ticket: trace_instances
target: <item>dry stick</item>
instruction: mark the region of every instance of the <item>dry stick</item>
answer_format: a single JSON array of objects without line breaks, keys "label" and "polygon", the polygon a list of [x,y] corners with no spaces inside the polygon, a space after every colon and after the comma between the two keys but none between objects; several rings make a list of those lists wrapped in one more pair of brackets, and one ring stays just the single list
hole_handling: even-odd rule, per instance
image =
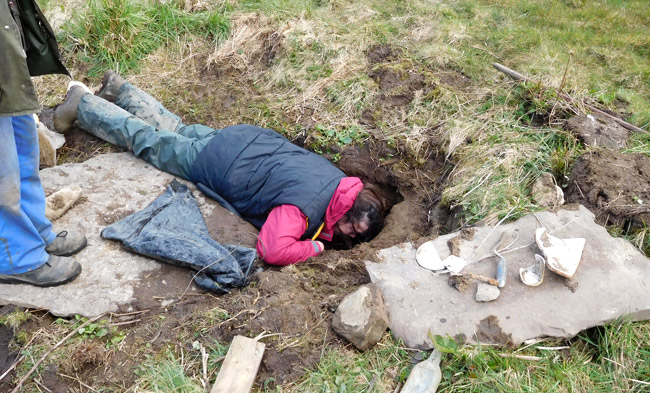
[{"label": "dry stick", "polygon": [[496,279],[478,274],[470,272],[466,273],[464,274],[466,274],[471,278],[481,282],[489,284],[494,286],[498,286],[498,282]]},{"label": "dry stick", "polygon": [[108,323],[107,327],[120,326],[132,324],[137,323],[142,321],[142,319],[135,319],[135,320],[120,322],[109,324]]},{"label": "dry stick", "polygon": [[541,357],[536,356],[522,355],[518,355],[507,353],[499,353],[498,356],[506,358],[514,358],[524,360],[534,361],[538,361],[542,359]]},{"label": "dry stick", "polygon": [[18,383],[11,393],[16,393],[19,391],[23,384],[47,357],[52,352],[66,341],[75,334],[78,330],[99,319],[105,315],[103,313],[85,322],[80,326],[75,328],[66,336],[53,347],[46,352],[33,366],[27,373]]},{"label": "dry stick", "polygon": [[58,375],[72,380],[77,382],[78,383],[82,386],[94,392],[98,392],[99,391],[86,384],[81,381],[78,377],[79,376],[75,377],[69,376],[65,374],[59,372]]},{"label": "dry stick", "polygon": [[0,381],[6,377],[24,358],[24,355],[22,355],[3,373],[0,377]]},{"label": "dry stick", "polygon": [[205,388],[210,385],[209,384],[209,379],[207,373],[207,364],[209,356],[206,352],[205,347],[201,344],[200,343],[200,348],[202,363],[202,367],[203,377],[202,382]]},{"label": "dry stick", "polygon": [[[650,135],[650,132],[629,123],[621,119],[599,109],[589,104],[584,103],[585,107],[596,113],[608,118],[616,122],[628,130],[640,132]],[[529,78],[513,70],[498,63],[492,63],[493,67],[517,81],[535,82]],[[559,92],[558,96],[570,103],[574,100],[572,97],[565,93]]]},{"label": "dry stick", "polygon": [[144,310],[142,310],[125,313],[121,313],[119,314],[115,313],[111,313],[112,316],[117,317],[129,316],[131,315],[145,313],[151,311],[148,309]]}]

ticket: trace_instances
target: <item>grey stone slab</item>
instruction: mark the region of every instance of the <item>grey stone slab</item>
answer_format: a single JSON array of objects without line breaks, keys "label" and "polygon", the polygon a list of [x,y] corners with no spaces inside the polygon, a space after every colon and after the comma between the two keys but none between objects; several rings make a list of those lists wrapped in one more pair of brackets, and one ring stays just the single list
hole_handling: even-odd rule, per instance
[{"label": "grey stone slab", "polygon": [[[475,227],[472,240],[454,233],[435,239],[435,246],[442,259],[450,255],[449,245],[453,244],[461,257],[469,261],[479,261],[469,265],[463,271],[494,277],[498,258],[492,256],[492,250],[499,242],[503,231],[519,236],[509,252],[501,253],[507,260],[507,283],[497,300],[487,303],[476,302],[474,298],[477,283],[472,283],[467,291],[461,293],[448,284],[448,275],[435,273],[419,266],[415,259],[415,248],[409,242],[378,252],[379,262],[365,261],[372,282],[380,287],[389,313],[390,329],[410,347],[431,348],[432,344],[428,337],[429,332],[435,335],[448,335],[471,342],[520,344],[528,339],[544,337],[571,338],[582,330],[605,323],[624,316],[634,320],[650,319],[650,261],[628,242],[623,239],[611,237],[604,228],[594,222],[594,215],[581,205],[577,210],[561,210],[556,213],[542,212],[528,215],[512,223],[495,227]],[[580,264],[574,277],[569,280],[547,270],[543,283],[537,287],[527,287],[519,279],[519,269],[534,264],[534,253],[540,253],[534,238],[534,230],[541,225],[545,225],[552,235],[561,238],[584,237],[586,242]]]},{"label": "grey stone slab", "polygon": [[[80,164],[67,164],[42,170],[40,174],[47,195],[67,186],[78,185],[83,189],[81,198],[71,209],[53,223],[54,231],[68,229],[84,231],[88,239],[88,246],[74,257],[82,266],[82,274],[73,281],[59,287],[41,288],[25,285],[0,284],[0,304],[14,304],[26,307],[47,309],[55,315],[66,316],[77,314],[89,317],[106,312],[125,311],[168,305],[186,292],[199,291],[192,283],[192,272],[188,269],[168,265],[127,251],[117,242],[100,239],[100,232],[106,226],[145,207],[164,191],[173,176],[163,172],[128,153],[115,153],[98,156]],[[191,183],[183,182],[191,187],[212,234],[224,232],[214,221],[227,225],[237,224],[240,220],[197,191]],[[255,229],[242,224],[245,229],[239,232],[235,227],[231,231],[235,241],[228,239],[222,242],[250,246],[255,238]]]}]

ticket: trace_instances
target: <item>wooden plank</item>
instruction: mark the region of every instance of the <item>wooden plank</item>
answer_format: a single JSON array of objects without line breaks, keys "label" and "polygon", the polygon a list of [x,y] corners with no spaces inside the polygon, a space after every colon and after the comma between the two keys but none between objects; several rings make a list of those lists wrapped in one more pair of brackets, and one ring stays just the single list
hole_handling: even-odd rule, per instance
[{"label": "wooden plank", "polygon": [[217,377],[210,393],[250,393],[265,350],[265,344],[255,340],[242,336],[236,336],[233,340]]}]

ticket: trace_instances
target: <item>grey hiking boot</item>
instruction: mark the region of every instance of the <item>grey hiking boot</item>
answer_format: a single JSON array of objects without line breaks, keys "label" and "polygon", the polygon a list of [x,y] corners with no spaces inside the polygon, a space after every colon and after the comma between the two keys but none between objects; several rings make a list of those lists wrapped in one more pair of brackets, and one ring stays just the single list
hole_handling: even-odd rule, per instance
[{"label": "grey hiking boot", "polygon": [[13,275],[0,274],[0,283],[17,284],[27,284],[42,287],[54,286],[64,284],[73,280],[80,274],[82,269],[81,265],[72,258],[68,257],[62,257],[50,255],[47,262],[38,268],[29,272]]},{"label": "grey hiking boot", "polygon": [[60,231],[54,241],[47,246],[44,250],[49,254],[60,256],[70,256],[82,250],[87,244],[87,240],[85,236],[79,232],[69,231]]},{"label": "grey hiking boot", "polygon": [[87,93],[80,85],[73,85],[68,91],[64,102],[57,107],[54,112],[54,126],[57,131],[64,134],[68,132],[77,118],[77,109],[82,96]]},{"label": "grey hiking boot", "polygon": [[116,102],[118,94],[121,87],[125,82],[123,78],[113,70],[107,70],[103,76],[102,85],[100,89],[96,94],[98,96],[106,100],[112,102]]}]

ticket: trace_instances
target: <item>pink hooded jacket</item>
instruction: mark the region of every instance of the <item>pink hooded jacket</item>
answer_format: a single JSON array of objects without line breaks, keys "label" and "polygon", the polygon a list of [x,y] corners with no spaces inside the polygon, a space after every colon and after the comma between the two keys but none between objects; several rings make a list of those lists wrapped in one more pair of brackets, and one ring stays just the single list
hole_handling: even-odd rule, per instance
[{"label": "pink hooded jacket", "polygon": [[[278,265],[288,265],[304,261],[310,257],[315,256],[324,251],[315,240],[300,240],[307,227],[307,219],[297,206],[287,204],[274,207],[260,230],[256,249],[260,258],[269,264]],[[344,177],[340,182],[331,199],[325,214],[324,224],[317,238],[328,242],[332,240],[336,223],[343,217],[352,206],[358,194],[363,189],[363,184],[359,178],[353,177]]]}]

